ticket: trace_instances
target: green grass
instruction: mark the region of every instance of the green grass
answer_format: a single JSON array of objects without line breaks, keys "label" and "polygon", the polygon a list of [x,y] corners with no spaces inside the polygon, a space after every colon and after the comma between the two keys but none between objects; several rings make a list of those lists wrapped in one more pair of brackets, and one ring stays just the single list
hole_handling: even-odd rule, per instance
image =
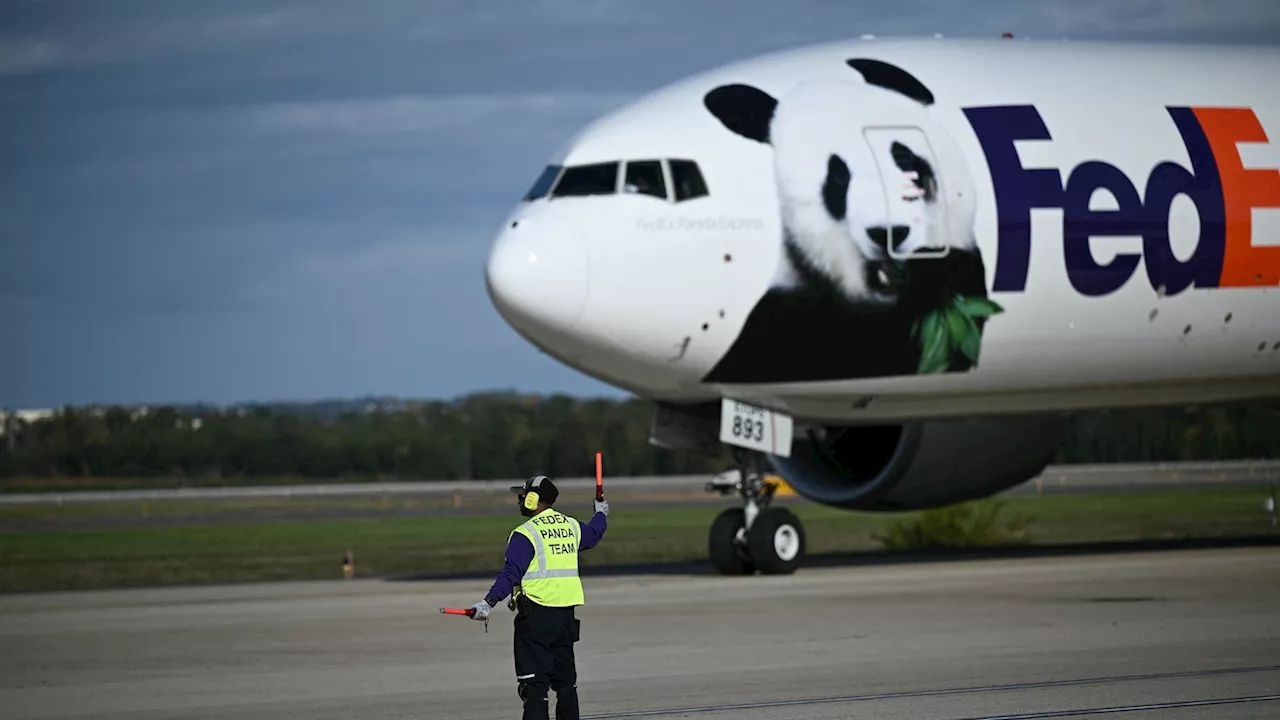
[{"label": "green grass", "polygon": [[127,478],[105,477],[32,477],[8,478],[0,481],[0,493],[33,493],[154,489],[273,486],[346,483],[352,484],[385,482],[393,479],[361,474],[346,477],[326,478],[313,478],[293,475],[273,476],[178,477],[174,476]]},{"label": "green grass", "polygon": [[[225,582],[338,578],[343,553],[354,551],[358,576],[382,576],[415,572],[499,571],[506,538],[519,519],[513,512],[498,515],[263,522],[122,528],[105,530],[32,530],[0,532],[0,591],[28,591]],[[1232,487],[1204,490],[1185,489],[1005,498],[1001,516],[1026,518],[1026,540],[1035,544],[1264,535],[1274,532],[1262,507],[1265,489]],[[614,508],[605,542],[584,555],[583,564],[648,563],[705,559],[707,530],[720,507],[629,510],[620,504]],[[890,515],[848,512],[801,502],[790,506],[804,522],[811,554],[884,549],[881,540],[894,524],[910,524],[920,513]]]},{"label": "green grass", "polygon": [[[6,520],[19,519],[152,517],[207,515],[211,514],[251,516],[257,514],[286,512],[301,517],[309,513],[322,513],[334,511],[373,511],[414,510],[450,507],[453,501],[451,496],[404,496],[383,495],[375,497],[361,496],[327,496],[284,498],[190,499],[128,500],[105,502],[71,502],[61,505],[18,505],[0,506],[0,527]],[[514,507],[513,495],[504,494],[489,498],[474,492],[464,497],[467,508],[484,507],[499,509]]]},{"label": "green grass", "polygon": [[981,501],[965,503],[927,511],[911,518],[893,521],[884,535],[878,538],[887,550],[920,551],[955,548],[992,547],[1029,544],[1030,520],[1024,516],[1012,516],[1004,510],[1007,504],[1000,499],[990,498]]}]

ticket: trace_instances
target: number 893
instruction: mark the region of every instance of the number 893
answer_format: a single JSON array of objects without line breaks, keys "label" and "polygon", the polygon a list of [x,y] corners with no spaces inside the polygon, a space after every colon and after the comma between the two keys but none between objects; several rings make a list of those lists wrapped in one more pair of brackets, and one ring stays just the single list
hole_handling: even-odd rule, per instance
[{"label": "number 893", "polygon": [[764,424],[762,420],[754,420],[750,418],[744,418],[740,416],[735,416],[733,423],[732,432],[735,437],[741,437],[748,440],[763,441],[763,428]]}]

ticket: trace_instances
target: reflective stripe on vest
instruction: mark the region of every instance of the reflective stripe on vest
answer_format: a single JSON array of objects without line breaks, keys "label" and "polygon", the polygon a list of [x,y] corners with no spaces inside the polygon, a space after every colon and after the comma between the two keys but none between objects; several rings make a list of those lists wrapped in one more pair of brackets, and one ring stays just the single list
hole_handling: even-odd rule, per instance
[{"label": "reflective stripe on vest", "polygon": [[[578,554],[581,538],[581,525],[576,519],[549,509],[515,529],[512,534],[519,533],[530,539],[534,549],[534,555],[521,581],[520,591],[538,604],[550,607],[563,607],[584,604],[584,594],[578,571]],[[546,537],[556,526],[570,530],[571,538]],[[552,545],[559,547],[559,552],[551,552]]]}]

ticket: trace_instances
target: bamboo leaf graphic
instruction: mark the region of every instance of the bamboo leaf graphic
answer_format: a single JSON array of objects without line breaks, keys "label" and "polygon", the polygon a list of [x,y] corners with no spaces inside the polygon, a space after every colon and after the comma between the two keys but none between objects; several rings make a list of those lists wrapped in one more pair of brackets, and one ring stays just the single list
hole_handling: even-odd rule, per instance
[{"label": "bamboo leaf graphic", "polygon": [[976,364],[979,358],[981,343],[981,332],[974,321],[969,316],[962,316],[966,325],[966,331],[960,346],[961,351],[972,363]]},{"label": "bamboo leaf graphic", "polygon": [[958,297],[957,303],[969,318],[989,317],[1004,312],[1004,309],[997,303],[987,298],[979,297]]},{"label": "bamboo leaf graphic", "polygon": [[939,312],[929,314],[922,329],[922,336],[924,343],[919,369],[920,374],[931,374],[946,371],[949,357],[948,327],[939,316]]}]

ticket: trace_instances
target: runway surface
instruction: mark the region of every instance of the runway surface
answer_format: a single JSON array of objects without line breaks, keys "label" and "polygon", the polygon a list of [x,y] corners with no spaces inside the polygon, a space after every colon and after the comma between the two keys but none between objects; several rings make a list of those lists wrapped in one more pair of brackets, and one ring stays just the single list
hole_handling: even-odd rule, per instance
[{"label": "runway surface", "polygon": [[[506,489],[520,480],[458,482],[350,484],[224,488],[159,489],[142,491],[0,494],[0,531],[65,530],[103,530],[115,528],[305,520],[324,520],[475,515],[509,512],[515,499]],[[1227,461],[1221,462],[1050,466],[1037,477],[1000,494],[1007,496],[1169,488],[1280,485],[1280,461]],[[610,500],[633,509],[721,505],[735,501],[705,490],[709,475],[608,478],[605,488]],[[565,496],[592,497],[595,479],[569,479],[556,481]],[[777,500],[781,505],[800,499],[786,490]],[[180,505],[181,511],[165,510]],[[92,512],[79,512],[90,505]]]},{"label": "runway surface", "polygon": [[[246,500],[320,498],[432,497],[443,500],[442,508],[457,498],[463,507],[490,502],[502,504],[510,500],[509,487],[523,484],[524,477],[504,480],[412,481],[353,483],[317,483],[297,485],[257,485],[234,487],[193,487],[134,490],[81,490],[65,492],[0,493],[0,506],[49,505],[170,500]],[[1235,460],[1231,461],[1050,465],[1039,475],[1006,492],[1068,492],[1107,489],[1180,486],[1253,485],[1280,483],[1280,460]],[[700,475],[605,477],[605,487],[610,495],[680,502],[713,497],[703,489],[712,476]],[[561,492],[577,493],[594,491],[595,478],[554,478]]]},{"label": "runway surface", "polygon": [[[794,576],[741,578],[656,576],[589,578],[578,661],[584,718],[899,718],[917,720],[988,718],[1110,717],[1179,719],[1280,718],[1280,549],[1243,549],[803,570]],[[401,718],[499,719],[520,716],[511,661],[510,612],[499,609],[487,635],[480,622],[437,614],[440,606],[470,606],[488,589],[488,581],[325,582],[0,597],[0,702],[7,717],[388,719]]]}]

